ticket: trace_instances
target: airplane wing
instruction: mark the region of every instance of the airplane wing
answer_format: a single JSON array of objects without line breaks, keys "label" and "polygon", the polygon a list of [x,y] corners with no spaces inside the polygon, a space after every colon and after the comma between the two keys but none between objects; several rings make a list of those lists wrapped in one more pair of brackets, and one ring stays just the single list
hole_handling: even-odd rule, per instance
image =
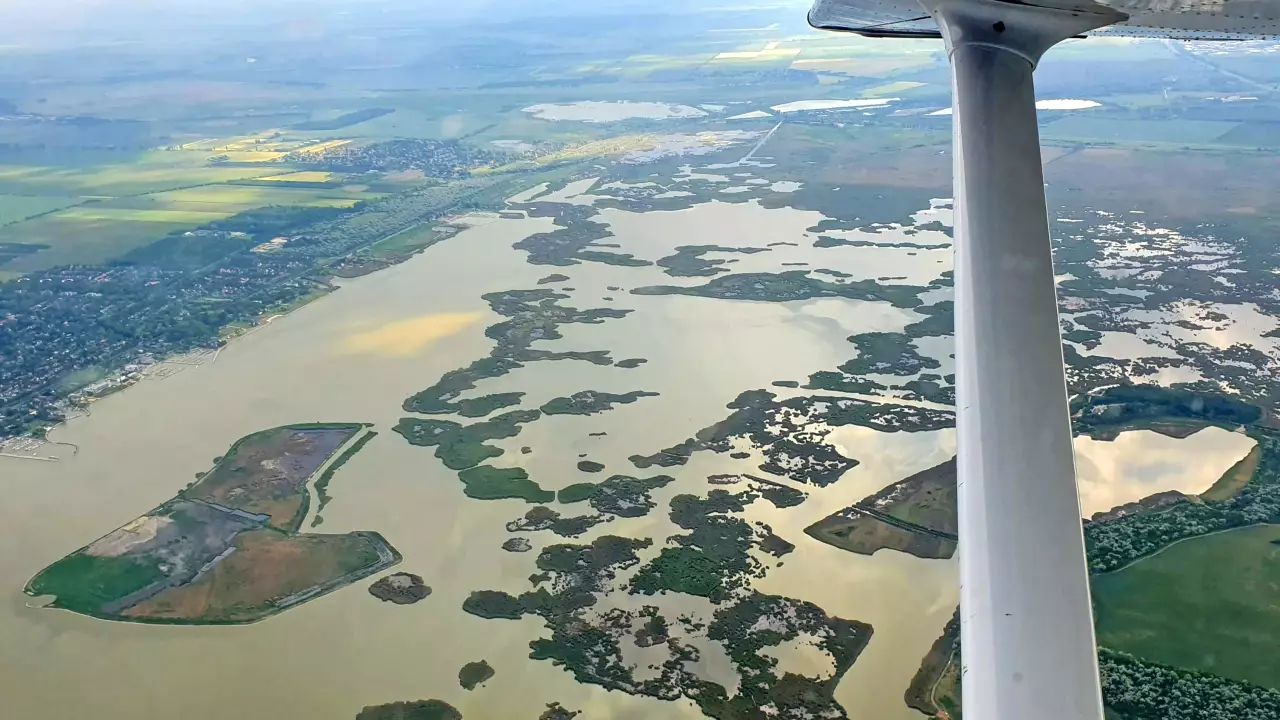
[{"label": "airplane wing", "polygon": [[873,36],[940,38],[946,42],[953,80],[956,381],[962,680],[965,716],[982,720],[1103,720],[1089,585],[1077,489],[1032,75],[1041,54],[1060,41],[1085,35],[1109,33],[1163,38],[1238,39],[1273,36],[1280,27],[1280,0],[836,0],[817,0],[808,17],[812,26]]},{"label": "airplane wing", "polygon": [[[1121,13],[1126,17],[1112,25],[1083,33],[1089,35],[1121,35],[1143,37],[1200,40],[1225,40],[1280,37],[1280,4],[1274,0],[1107,0],[1100,2],[1085,0],[1036,0],[1035,6],[1087,12],[1105,9]],[[817,0],[808,16],[811,26],[820,29],[847,31],[869,36],[941,38],[938,26],[918,0]]]}]

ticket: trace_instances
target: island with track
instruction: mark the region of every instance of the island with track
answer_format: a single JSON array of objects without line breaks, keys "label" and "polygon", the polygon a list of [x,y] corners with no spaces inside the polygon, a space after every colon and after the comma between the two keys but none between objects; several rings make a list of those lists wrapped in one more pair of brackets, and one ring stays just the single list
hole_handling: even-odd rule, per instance
[{"label": "island with track", "polygon": [[882,549],[899,550],[922,558],[943,559],[954,556],[957,540],[956,497],[956,463],[953,459],[912,475],[853,505],[829,516],[806,528],[805,532],[817,540],[858,554],[871,555]]},{"label": "island with track", "polygon": [[370,432],[360,423],[318,423],[283,426],[254,433],[240,439],[188,488],[160,506],[45,568],[27,583],[26,592],[34,596],[54,596],[50,606],[104,619],[149,623],[192,624],[239,624],[256,622],[347,585],[400,562],[400,555],[379,533],[361,531],[343,534],[298,533],[311,505],[310,480],[325,471],[325,465],[351,457],[343,449],[358,450]]}]

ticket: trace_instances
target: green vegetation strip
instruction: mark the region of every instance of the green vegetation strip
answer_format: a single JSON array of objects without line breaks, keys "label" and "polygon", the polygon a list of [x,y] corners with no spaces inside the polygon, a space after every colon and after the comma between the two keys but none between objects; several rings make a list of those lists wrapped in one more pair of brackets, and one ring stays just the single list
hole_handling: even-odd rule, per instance
[{"label": "green vegetation strip", "polygon": [[320,521],[319,514],[332,499],[327,490],[329,483],[336,472],[369,442],[379,434],[371,430],[359,439],[335,460],[329,466],[316,481],[315,488],[319,502],[318,503],[316,519],[312,522],[312,527],[317,526]]},{"label": "green vegetation strip", "polygon": [[1280,717],[1280,691],[1179,668],[1162,665],[1104,648],[1099,649],[1099,666],[1104,703],[1118,720],[1268,720]]}]

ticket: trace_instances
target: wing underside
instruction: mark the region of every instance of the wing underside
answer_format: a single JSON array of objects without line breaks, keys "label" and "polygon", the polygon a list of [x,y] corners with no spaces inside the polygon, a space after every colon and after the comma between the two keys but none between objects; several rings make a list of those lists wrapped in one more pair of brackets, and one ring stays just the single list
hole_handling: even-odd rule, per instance
[{"label": "wing underside", "polygon": [[[1126,14],[1127,20],[1087,34],[1091,35],[1121,35],[1143,37],[1206,40],[1230,40],[1280,37],[1280,0],[1106,0],[1102,2],[1063,0],[1036,0],[1030,4],[1051,8],[1088,11],[1104,8]],[[917,0],[817,0],[809,14],[809,22],[814,28],[853,32],[868,36],[899,37],[940,37],[937,26]]]}]

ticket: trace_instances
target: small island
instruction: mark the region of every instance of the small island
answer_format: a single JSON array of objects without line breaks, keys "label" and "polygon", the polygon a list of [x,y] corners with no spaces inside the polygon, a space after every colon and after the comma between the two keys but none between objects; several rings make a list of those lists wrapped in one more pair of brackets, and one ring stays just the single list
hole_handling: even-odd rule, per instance
[{"label": "small island", "polygon": [[503,542],[501,548],[507,552],[520,553],[527,552],[532,549],[532,544],[527,538],[519,537],[513,537]]},{"label": "small island", "polygon": [[576,464],[579,471],[590,473],[599,473],[605,469],[605,465],[591,460],[582,460]]},{"label": "small island", "polygon": [[884,301],[900,308],[909,309],[922,304],[917,296],[927,288],[902,285],[888,285],[872,280],[863,280],[834,283],[811,277],[808,270],[790,270],[779,273],[748,273],[720,275],[700,286],[648,286],[636,288],[630,291],[633,295],[685,295],[711,298],[774,302],[782,302],[827,297],[839,297],[869,301]]},{"label": "small island", "polygon": [[598,483],[577,483],[561,489],[558,494],[559,503],[566,504],[587,501],[597,512],[622,517],[640,517],[647,514],[655,505],[650,497],[650,492],[666,485],[675,479],[670,475],[657,475],[650,478],[639,478],[623,475],[614,475]]},{"label": "small island", "polygon": [[643,610],[648,618],[634,634],[634,642],[639,647],[651,647],[655,645],[666,643],[670,635],[668,623],[662,615],[658,614],[658,608],[654,606],[646,606]]},{"label": "small island", "polygon": [[540,408],[545,415],[561,415],[565,414],[582,415],[590,415],[612,410],[615,404],[632,404],[641,398],[657,396],[656,392],[636,391],[620,394],[588,390],[578,392],[568,397],[560,397],[550,400]]},{"label": "small island", "polygon": [[675,247],[676,254],[658,259],[656,264],[664,269],[665,274],[675,277],[706,277],[729,272],[724,266],[730,262],[725,259],[709,259],[702,256],[711,253],[728,253],[751,254],[768,252],[770,248],[730,247],[714,245],[687,245]]},{"label": "small island", "polygon": [[460,671],[458,677],[460,686],[466,690],[474,690],[477,686],[481,685],[490,679],[496,674],[492,667],[485,660],[481,660],[477,662],[470,662],[463,666]]},{"label": "small island", "polygon": [[404,418],[392,429],[414,445],[436,448],[435,455],[450,469],[459,471],[474,467],[485,461],[503,455],[503,450],[487,443],[491,440],[511,438],[519,434],[522,425],[536,421],[542,414],[536,410],[517,410],[501,414],[484,421],[465,425],[447,420],[419,418]]},{"label": "small island", "polygon": [[537,483],[529,479],[527,472],[521,468],[497,468],[485,465],[463,470],[458,476],[464,484],[464,494],[475,499],[522,499],[529,503],[549,502],[555,499],[555,492],[542,489]]},{"label": "small island", "polygon": [[423,578],[417,575],[408,573],[395,573],[377,581],[369,587],[370,594],[382,600],[401,605],[412,604],[418,602],[431,594],[432,589],[424,583]]},{"label": "small island", "polygon": [[312,497],[307,484],[327,463],[346,448],[356,448],[369,431],[360,423],[288,425],[247,435],[232,445],[198,481],[164,504],[40,571],[25,588],[30,596],[55,596],[51,606],[105,619],[152,623],[189,624],[239,624],[256,622],[357,581],[399,562],[400,554],[378,533],[361,531],[338,535],[299,534]]},{"label": "small island", "polygon": [[367,706],[356,716],[356,720],[462,720],[463,716],[456,708],[441,700],[431,699],[407,702],[397,702],[374,706]]},{"label": "small island", "polygon": [[559,513],[545,506],[538,506],[531,509],[522,518],[506,523],[507,532],[533,532],[550,529],[554,534],[564,537],[576,537],[583,534],[596,525],[611,519],[599,514],[570,517],[564,517]]},{"label": "small island", "polygon": [[539,716],[538,720],[571,720],[581,714],[581,711],[571,711],[566,709],[559,702],[554,702],[547,705],[547,709]]}]

